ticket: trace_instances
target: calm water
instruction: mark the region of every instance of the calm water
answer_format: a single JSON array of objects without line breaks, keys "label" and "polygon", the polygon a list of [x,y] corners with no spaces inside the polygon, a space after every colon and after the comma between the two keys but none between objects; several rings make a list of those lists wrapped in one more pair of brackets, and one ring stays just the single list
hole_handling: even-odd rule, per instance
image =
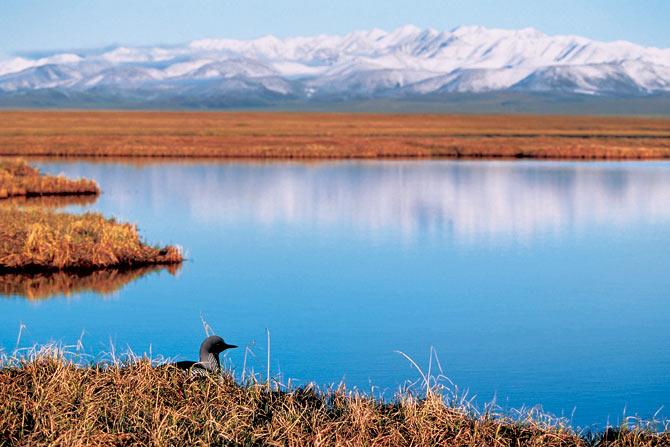
[{"label": "calm water", "polygon": [[[650,417],[670,399],[670,163],[431,162],[289,163],[168,163],[147,165],[41,162],[44,171],[96,178],[105,193],[93,205],[68,207],[72,211],[95,210],[138,224],[143,235],[152,242],[182,245],[190,259],[176,275],[163,271],[128,280],[118,291],[102,296],[90,291],[35,300],[0,295],[0,345],[13,350],[20,322],[26,325],[21,345],[59,340],[71,344],[85,331],[84,344],[91,353],[126,349],[182,358],[194,358],[203,335],[201,316],[229,342],[252,348],[248,366],[265,371],[265,327],[272,333],[272,369],[298,382],[345,383],[368,390],[374,385],[389,398],[403,381],[418,378],[410,364],[393,350],[402,350],[426,367],[431,345],[435,347],[447,376],[482,403],[495,399],[506,408],[541,404],[546,411],[570,417],[577,426],[620,421],[623,414]],[[228,355],[237,372],[243,367],[243,348]]]}]

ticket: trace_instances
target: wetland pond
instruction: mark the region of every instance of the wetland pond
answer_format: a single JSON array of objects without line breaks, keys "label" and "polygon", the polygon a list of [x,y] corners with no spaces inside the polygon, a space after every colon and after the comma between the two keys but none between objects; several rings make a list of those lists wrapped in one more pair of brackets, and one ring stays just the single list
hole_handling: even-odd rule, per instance
[{"label": "wetland pond", "polygon": [[[144,238],[151,243],[180,244],[189,260],[178,271],[102,272],[95,277],[23,278],[19,275],[0,279],[0,347],[12,352],[22,323],[21,347],[57,341],[74,345],[84,331],[84,349],[93,356],[114,349],[185,359],[195,358],[204,334],[201,317],[229,342],[249,348],[245,365],[264,375],[266,359],[266,327],[271,331],[271,370],[296,384],[341,382],[391,398],[404,381],[418,379],[418,372],[395,350],[403,351],[426,369],[432,345],[447,376],[479,404],[494,400],[505,409],[541,405],[545,411],[568,418],[574,426],[601,426],[635,414],[645,418],[670,416],[670,379],[670,162],[587,163],[506,161],[380,161],[299,163],[285,162],[106,162],[41,160],[35,164],[48,173],[96,179],[103,192],[97,201],[67,206],[68,212],[98,211],[138,225]],[[239,373],[245,361],[245,349],[230,350],[226,362]]]}]

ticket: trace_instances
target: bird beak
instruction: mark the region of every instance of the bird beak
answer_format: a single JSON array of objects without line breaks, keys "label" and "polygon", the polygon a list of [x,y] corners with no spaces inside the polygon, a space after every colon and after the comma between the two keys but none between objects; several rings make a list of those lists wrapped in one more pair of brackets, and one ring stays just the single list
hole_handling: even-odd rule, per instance
[{"label": "bird beak", "polygon": [[224,342],[224,349],[228,349],[237,348],[238,346],[236,345],[228,344]]}]

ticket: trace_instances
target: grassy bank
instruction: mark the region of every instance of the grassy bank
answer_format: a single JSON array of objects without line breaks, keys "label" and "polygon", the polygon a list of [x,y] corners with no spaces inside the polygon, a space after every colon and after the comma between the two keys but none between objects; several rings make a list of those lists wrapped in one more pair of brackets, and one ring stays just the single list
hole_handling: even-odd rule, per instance
[{"label": "grassy bank", "polygon": [[615,447],[658,446],[670,445],[670,434],[653,432],[638,428],[611,429],[598,435],[581,435],[564,426],[539,422],[532,419],[514,420],[490,413],[478,414],[458,404],[450,404],[438,390],[422,398],[409,391],[398,394],[394,402],[386,403],[343,388],[322,392],[309,387],[278,392],[252,381],[240,386],[229,374],[192,377],[173,368],[154,368],[148,360],[135,360],[122,364],[115,362],[82,367],[76,366],[54,351],[47,350],[22,360],[5,357],[0,364],[0,445],[153,445],[300,446],[534,446],[561,447],[594,445]]},{"label": "grassy bank", "polygon": [[422,157],[469,158],[641,159],[670,159],[670,118],[589,117],[583,116],[382,115],[376,114],[173,112],[0,112],[0,155],[27,156],[162,157],[273,158],[301,158],[305,159]]},{"label": "grassy bank", "polygon": [[124,268],[155,264],[173,264],[183,261],[180,250],[171,246],[161,248],[148,245],[142,241],[134,225],[117,222],[94,213],[74,215],[48,210],[34,208],[22,209],[11,207],[0,207],[0,272],[23,272],[57,270],[89,270],[114,267]]},{"label": "grassy bank", "polygon": [[[179,249],[170,246],[162,248],[148,245],[141,240],[135,226],[118,222],[93,213],[78,215],[67,214],[48,209],[74,203],[89,203],[90,198],[98,195],[100,191],[96,182],[86,179],[73,180],[65,177],[44,175],[24,161],[18,160],[0,160],[0,273],[28,273],[69,270],[86,271],[108,268],[118,268],[125,269],[150,265],[175,264],[182,261],[182,255]],[[41,277],[24,285],[27,293],[39,296],[46,290],[64,286],[65,292],[76,287],[67,287],[68,281],[66,276],[52,277],[53,281]],[[10,277],[2,277],[0,284],[20,291],[22,286]]]},{"label": "grassy bank", "polygon": [[17,159],[0,160],[0,199],[15,198],[74,195],[81,196],[94,196],[100,193],[98,185],[94,181],[86,179],[73,180],[62,176],[53,176],[41,174],[38,169],[30,166],[23,160]]}]

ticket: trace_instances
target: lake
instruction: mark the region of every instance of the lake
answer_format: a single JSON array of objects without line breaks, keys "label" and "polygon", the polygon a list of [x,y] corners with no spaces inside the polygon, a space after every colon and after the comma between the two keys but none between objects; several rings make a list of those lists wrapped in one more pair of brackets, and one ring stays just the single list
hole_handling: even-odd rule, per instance
[{"label": "lake", "polygon": [[66,296],[57,290],[45,296],[0,295],[0,346],[13,351],[22,324],[21,346],[56,341],[72,345],[82,336],[86,351],[93,354],[127,349],[181,359],[195,359],[204,333],[201,317],[228,341],[243,348],[228,352],[228,362],[239,374],[246,360],[246,367],[265,374],[267,328],[271,333],[271,371],[296,384],[341,382],[391,398],[400,385],[419,376],[410,363],[396,351],[403,351],[425,369],[433,346],[446,375],[480,405],[494,400],[504,408],[541,405],[545,411],[568,418],[576,426],[604,425],[634,414],[649,419],[670,401],[670,162],[589,163],[510,161],[379,161],[303,163],[283,162],[73,162],[43,160],[36,164],[46,172],[94,178],[104,191],[95,203],[67,206],[69,212],[98,211],[136,224],[148,242],[182,245],[188,260],[179,271],[157,270],[119,279],[102,294],[83,288]]}]

